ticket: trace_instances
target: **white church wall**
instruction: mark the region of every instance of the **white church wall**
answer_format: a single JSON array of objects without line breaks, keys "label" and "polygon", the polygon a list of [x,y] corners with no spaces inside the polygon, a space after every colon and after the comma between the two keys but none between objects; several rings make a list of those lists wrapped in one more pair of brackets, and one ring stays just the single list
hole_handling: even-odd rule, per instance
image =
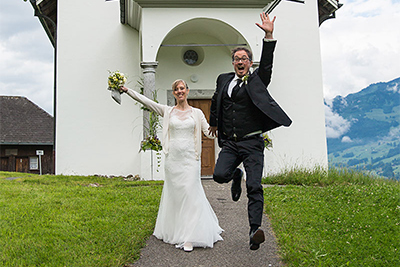
[{"label": "white church wall", "polygon": [[266,152],[266,163],[265,174],[281,172],[286,169],[297,167],[312,169],[317,166],[326,168],[328,164],[327,155],[323,98],[322,77],[319,30],[318,21],[317,1],[313,0],[301,5],[286,1],[282,1],[271,14],[277,15],[275,37],[278,41],[275,56],[272,82],[269,89],[276,100],[290,116],[293,122],[289,128],[281,127],[269,133],[273,141],[273,149]]},{"label": "white church wall", "polygon": [[[143,61],[154,61],[158,50],[167,33],[177,25],[187,21],[200,18],[213,19],[220,21],[232,26],[244,36],[252,47],[251,48],[256,58],[260,56],[261,46],[261,41],[264,35],[262,31],[255,25],[255,22],[260,22],[259,14],[263,11],[258,9],[245,9],[225,8],[227,9],[190,8],[161,9],[155,8],[149,8],[142,11],[143,17],[142,23]],[[220,32],[219,35],[224,36],[225,32]],[[208,29],[211,31],[214,29]],[[199,32],[194,32],[195,34]]]},{"label": "white church wall", "polygon": [[[183,52],[189,48],[177,47],[162,47],[158,55],[157,59],[159,63],[159,67],[157,69],[157,86],[160,88],[164,88],[171,89],[171,85],[174,80],[180,78],[185,80],[191,90],[208,90],[215,91],[215,83],[217,74],[221,72],[221,69],[228,70],[232,67],[230,59],[229,49],[222,47],[203,47],[199,48],[204,51],[204,58],[202,63],[197,66],[192,66],[188,65],[183,61],[182,56]],[[202,42],[211,43],[215,43],[214,38],[204,36],[201,40]],[[195,40],[184,34],[181,39],[183,43],[187,37],[192,41]],[[197,80],[192,81],[192,76],[195,76]]]},{"label": "white church wall", "polygon": [[[271,94],[289,115],[294,122],[289,128],[283,127],[274,130],[269,133],[273,140],[274,148],[266,152],[265,174],[281,172],[286,169],[295,167],[310,168],[317,166],[327,167],[327,155],[323,98],[317,0],[300,4],[289,2],[283,2],[272,12],[271,17],[277,15],[275,37],[278,41],[275,57],[272,82],[269,88]],[[205,48],[205,60],[200,66],[188,68],[178,57],[180,48],[161,48],[158,60],[162,62],[161,57],[163,49],[168,49],[168,58],[176,64],[166,65],[189,82],[189,87],[201,89],[215,88],[215,78],[219,73],[233,71],[229,59],[229,51],[225,49]],[[205,17],[223,21],[231,25],[243,35],[248,42],[254,54],[254,60],[257,61],[260,56],[262,33],[254,24],[259,21],[259,10],[227,10],[226,13],[219,10],[193,10],[177,9],[171,23],[179,24],[186,20]],[[149,38],[143,36],[144,52],[144,57],[152,58],[155,50],[161,43],[166,30],[173,27],[166,22],[165,29],[161,29]],[[145,12],[146,27],[150,27],[150,21],[166,18],[170,15],[162,10],[152,9]],[[161,62],[158,71],[158,84],[168,80],[169,72],[163,73],[163,67]],[[184,34],[179,42],[184,43],[201,38],[205,41],[213,42],[195,32],[201,36],[191,37]],[[198,73],[199,81],[191,84],[190,78],[195,72]],[[236,18],[247,18],[242,20]],[[169,86],[170,82],[164,86]]]},{"label": "white church wall", "polygon": [[[152,179],[149,153],[138,153],[142,134],[142,112],[132,99],[123,94],[121,107],[112,101],[106,88],[108,70],[120,70],[126,73],[130,82],[127,86],[137,90],[136,81],[141,77],[140,58],[142,53],[142,61],[159,61],[156,71],[156,87],[160,103],[167,103],[167,92],[175,79],[181,78],[187,81],[191,90],[215,90],[216,75],[233,70],[228,47],[203,47],[204,61],[198,66],[188,66],[181,59],[183,47],[159,47],[169,32],[182,23],[199,18],[217,20],[232,26],[241,35],[235,42],[246,40],[254,54],[254,60],[258,61],[261,51],[263,32],[254,24],[259,21],[259,9],[143,9],[142,36],[130,27],[119,23],[119,2],[60,0],[58,4],[58,72],[56,148],[56,173],[89,175],[93,174],[118,175],[138,174],[144,179]],[[274,148],[266,153],[266,163],[265,174],[278,172],[294,166],[311,167],[318,165],[327,166],[327,156],[325,132],[317,4],[317,0],[308,0],[304,5],[283,0],[270,15],[277,15],[275,37],[278,41],[275,57],[272,82],[268,90],[293,120],[292,126],[279,128],[270,132]],[[203,43],[217,43],[219,38],[230,38],[223,30],[218,37],[196,32],[175,36],[176,43],[188,43],[196,41]],[[163,179],[163,162],[159,172],[153,171],[153,179]],[[190,81],[193,74],[197,76],[197,82]]]},{"label": "white church wall", "polygon": [[136,174],[140,172],[140,165],[139,144],[142,137],[142,129],[138,124],[142,124],[141,110],[128,96],[123,96],[121,107],[110,98],[110,92],[106,90],[108,71],[120,70],[129,75],[129,79],[134,85],[141,72],[139,56],[139,34],[129,26],[123,25],[119,22],[119,2],[67,0],[59,0],[58,5],[58,59],[56,133],[56,174],[72,174],[89,175],[96,174],[121,175]]}]

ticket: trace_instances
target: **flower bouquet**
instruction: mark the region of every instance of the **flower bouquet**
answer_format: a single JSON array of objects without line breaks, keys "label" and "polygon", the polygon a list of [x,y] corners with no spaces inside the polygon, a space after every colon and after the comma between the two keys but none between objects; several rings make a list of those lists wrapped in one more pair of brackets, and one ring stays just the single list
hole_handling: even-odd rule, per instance
[{"label": "flower bouquet", "polygon": [[161,142],[156,135],[152,136],[148,136],[145,140],[141,142],[141,146],[140,151],[153,150],[158,152],[162,150],[162,147]]},{"label": "flower bouquet", "polygon": [[124,84],[126,83],[127,79],[124,74],[118,71],[112,72],[109,71],[110,75],[108,77],[108,89],[109,91],[110,89],[112,98],[119,104],[121,104],[121,92],[120,87],[125,85]]},{"label": "flower bouquet", "polygon": [[271,147],[272,149],[272,141],[269,137],[267,133],[266,133],[262,134],[262,135],[264,142],[264,146],[268,151]]}]

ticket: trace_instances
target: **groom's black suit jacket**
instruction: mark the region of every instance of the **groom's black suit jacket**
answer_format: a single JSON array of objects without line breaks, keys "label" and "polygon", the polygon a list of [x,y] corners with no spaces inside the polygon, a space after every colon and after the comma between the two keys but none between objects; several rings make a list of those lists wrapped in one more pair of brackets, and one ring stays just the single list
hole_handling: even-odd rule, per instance
[{"label": "groom's black suit jacket", "polygon": [[[262,115],[259,119],[262,120],[262,132],[265,132],[281,126],[288,126],[291,124],[291,120],[271,96],[267,89],[271,79],[273,60],[273,55],[276,44],[276,41],[267,42],[263,41],[263,48],[259,68],[254,71],[249,77],[247,83],[242,85],[246,90],[253,104],[260,110]],[[232,72],[219,75],[216,84],[216,90],[213,96],[212,100],[210,118],[210,126],[218,126],[218,142],[221,147],[221,140],[228,138],[222,132],[222,106],[223,94],[227,92],[227,88],[234,77],[236,73]],[[243,121],[243,125],[245,125],[246,121]]]}]

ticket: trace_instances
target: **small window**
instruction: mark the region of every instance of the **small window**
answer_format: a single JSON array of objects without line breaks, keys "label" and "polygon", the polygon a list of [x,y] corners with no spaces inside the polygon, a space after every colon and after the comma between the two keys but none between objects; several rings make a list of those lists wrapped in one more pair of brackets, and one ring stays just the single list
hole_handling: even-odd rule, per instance
[{"label": "small window", "polygon": [[193,50],[187,50],[184,54],[183,56],[184,60],[185,63],[189,65],[193,65],[197,63],[199,57],[198,56],[197,52]]},{"label": "small window", "polygon": [[30,166],[30,170],[37,170],[39,169],[38,158],[39,157],[31,157],[29,158]]},{"label": "small window", "polygon": [[5,156],[13,156],[11,155],[17,156],[18,154],[18,149],[5,149]]}]

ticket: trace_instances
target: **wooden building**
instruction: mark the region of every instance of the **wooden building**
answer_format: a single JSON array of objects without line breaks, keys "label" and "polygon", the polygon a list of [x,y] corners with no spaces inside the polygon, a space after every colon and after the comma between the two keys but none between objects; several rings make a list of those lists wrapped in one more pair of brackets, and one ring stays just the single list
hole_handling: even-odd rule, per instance
[{"label": "wooden building", "polygon": [[41,174],[54,174],[54,157],[53,153],[54,133],[54,122],[52,116],[25,97],[17,96],[0,96],[0,156],[1,158],[0,171],[11,171]]}]

